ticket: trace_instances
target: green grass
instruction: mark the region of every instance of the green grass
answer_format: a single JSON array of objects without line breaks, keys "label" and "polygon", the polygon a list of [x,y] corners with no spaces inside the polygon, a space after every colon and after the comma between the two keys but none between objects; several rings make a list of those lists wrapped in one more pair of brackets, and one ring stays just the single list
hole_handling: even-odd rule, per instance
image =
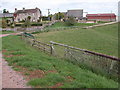
[{"label": "green grass", "polygon": [[97,52],[109,55],[118,57],[118,24],[112,24],[114,25],[110,25],[99,27],[97,27],[93,29],[81,29],[81,28],[77,30],[64,30],[60,31],[48,32],[37,34],[35,36],[37,40],[47,43],[49,43],[49,41],[54,41],[60,43],[66,44],[72,46],[84,49],[86,49]]},{"label": "green grass", "polygon": [[[10,54],[17,55],[23,55],[21,56],[17,56],[6,58],[8,57],[3,57],[8,61],[9,65],[17,64],[15,65],[20,66],[21,66],[28,69],[29,70],[44,70],[42,71],[47,72],[50,70],[56,71],[57,72],[46,73],[44,77],[42,78],[37,78],[31,79],[28,83],[28,85],[30,85],[34,87],[38,86],[44,88],[53,86],[59,83],[60,83],[64,84],[59,87],[64,88],[118,88],[118,84],[117,82],[102,76],[96,74],[86,69],[83,69],[78,66],[71,63],[65,60],[60,59],[50,56],[47,55],[41,52],[36,49],[33,48],[29,45],[24,42],[20,39],[20,36],[9,36],[7,37],[3,37],[2,43],[3,43],[2,49],[6,49],[8,51],[3,53],[5,55],[12,55]],[[66,78],[69,76],[73,78],[71,81],[70,80]],[[30,75],[28,74],[27,74],[28,76]],[[18,70],[17,68],[16,70]],[[19,53],[16,53],[17,52]]]},{"label": "green grass", "polygon": [[[65,22],[57,22],[53,25],[46,28],[62,28],[67,27],[71,27],[73,26],[66,26]],[[81,27],[89,26],[94,25],[96,24],[93,23],[74,23],[76,24],[72,27],[76,26]]]}]

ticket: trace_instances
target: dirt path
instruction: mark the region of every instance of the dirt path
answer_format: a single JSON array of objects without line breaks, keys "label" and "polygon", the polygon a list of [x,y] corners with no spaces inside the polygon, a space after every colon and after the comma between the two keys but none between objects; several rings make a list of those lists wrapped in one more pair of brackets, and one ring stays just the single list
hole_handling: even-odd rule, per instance
[{"label": "dirt path", "polygon": [[3,37],[11,35],[17,35],[22,33],[24,32],[18,32],[20,33],[16,33],[4,34],[0,34],[0,38]]},{"label": "dirt path", "polygon": [[19,73],[18,73],[11,68],[12,67],[7,65],[9,64],[3,59],[2,60],[2,88],[31,88],[27,86],[26,85],[27,82],[24,80],[23,76]]},{"label": "dirt path", "polygon": [[[20,73],[17,73],[17,72],[13,70],[11,66],[8,66],[8,64],[2,57],[2,52],[0,52],[0,89],[3,88],[31,88],[31,87],[26,85],[27,82]],[[0,37],[2,37],[7,36],[12,34],[2,34],[4,35],[0,35]],[[15,35],[17,34],[13,34],[11,35]]]}]

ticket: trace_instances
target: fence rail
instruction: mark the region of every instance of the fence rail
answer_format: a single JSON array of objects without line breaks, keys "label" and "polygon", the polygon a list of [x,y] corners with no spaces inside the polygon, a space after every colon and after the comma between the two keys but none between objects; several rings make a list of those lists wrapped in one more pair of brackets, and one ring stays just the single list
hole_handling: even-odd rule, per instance
[{"label": "fence rail", "polygon": [[83,49],[78,48],[70,46],[64,44],[58,43],[51,41],[50,42],[51,44],[56,45],[57,45],[69,48],[77,50],[83,51],[87,53],[88,53],[99,56],[107,58],[118,61],[120,62],[120,59],[112,56],[110,56],[103,54],[90,51]]},{"label": "fence rail", "polygon": [[120,61],[120,59],[116,58],[117,57],[110,56],[103,54],[90,51],[87,50],[74,47],[59,43],[58,43],[51,41],[49,42],[54,46],[52,47],[59,46],[59,48],[62,47],[64,47],[63,50],[61,48],[61,52],[65,54],[60,55],[62,54],[59,53],[60,49],[57,53],[56,47],[55,49],[58,57],[59,56],[64,57],[64,58],[69,60],[73,62],[82,65],[80,64],[84,64],[93,68],[93,69],[97,68],[102,71],[104,71],[108,73],[115,74],[117,75],[118,73],[118,64]]},{"label": "fence rail", "polygon": [[50,56],[53,52],[53,50],[52,47],[53,49],[52,45],[41,42],[34,39],[29,36],[28,36],[24,34],[22,34],[22,39],[28,43],[32,46],[37,48],[46,53],[50,54]]},{"label": "fence rail", "polygon": [[22,39],[23,39],[27,42],[31,44],[31,46],[33,46],[39,49],[44,52],[49,54],[55,56],[62,58],[63,58],[79,65],[86,65],[90,67],[90,69],[91,67],[93,71],[95,69],[97,70],[104,71],[109,74],[117,75],[119,74],[118,71],[118,66],[119,68],[118,64],[120,63],[120,59],[119,59],[115,57],[106,55],[99,53],[94,52],[83,49],[78,48],[70,46],[64,44],[58,43],[51,41],[50,40],[50,44],[47,44],[36,40],[28,36],[25,36],[23,33],[22,35]]}]

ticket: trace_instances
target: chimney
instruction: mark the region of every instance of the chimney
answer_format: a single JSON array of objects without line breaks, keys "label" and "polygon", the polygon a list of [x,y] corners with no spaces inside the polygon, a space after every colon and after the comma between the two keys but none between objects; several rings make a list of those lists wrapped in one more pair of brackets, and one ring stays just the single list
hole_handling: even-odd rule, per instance
[{"label": "chimney", "polygon": [[25,8],[22,9],[25,10]]},{"label": "chimney", "polygon": [[39,9],[37,7],[34,9]]},{"label": "chimney", "polygon": [[17,10],[17,8],[15,8],[15,13]]}]

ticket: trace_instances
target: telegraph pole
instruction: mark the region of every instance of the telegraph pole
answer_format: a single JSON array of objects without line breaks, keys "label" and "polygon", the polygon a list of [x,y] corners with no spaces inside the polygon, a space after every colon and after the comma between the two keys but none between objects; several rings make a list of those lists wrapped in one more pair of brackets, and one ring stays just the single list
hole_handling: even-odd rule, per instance
[{"label": "telegraph pole", "polygon": [[48,21],[50,21],[50,15],[49,17],[50,13],[50,10],[52,9],[47,9],[48,11]]},{"label": "telegraph pole", "polygon": [[59,19],[59,7],[58,9],[58,21]]}]

